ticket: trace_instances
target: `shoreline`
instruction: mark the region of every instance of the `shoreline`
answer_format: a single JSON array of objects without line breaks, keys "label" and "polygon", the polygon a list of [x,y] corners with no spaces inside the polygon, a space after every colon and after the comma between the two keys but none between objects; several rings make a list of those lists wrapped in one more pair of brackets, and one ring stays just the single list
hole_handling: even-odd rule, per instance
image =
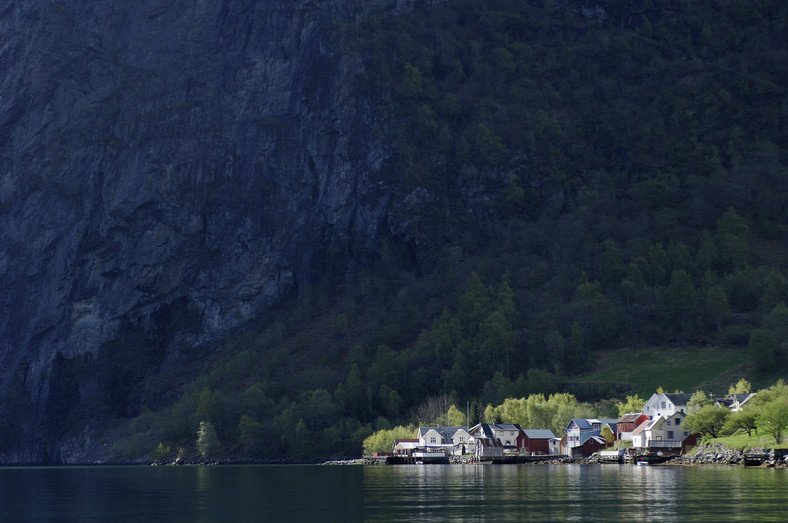
[{"label": "shoreline", "polygon": [[[249,458],[211,459],[151,460],[103,461],[99,460],[82,462],[60,463],[0,463],[1,468],[26,467],[96,467],[149,466],[224,466],[257,465],[315,465],[336,466],[359,465],[374,466],[387,465],[386,457],[370,457],[321,459],[255,459]],[[652,464],[652,466],[668,465],[673,466],[702,466],[727,465],[744,466],[752,468],[788,468],[788,449],[749,448],[745,449],[729,449],[721,443],[699,444],[690,453],[670,458],[662,462]],[[606,461],[595,455],[584,458],[571,458],[560,454],[535,461],[506,460],[498,464],[524,464],[547,465],[579,464],[584,465],[607,464],[625,464],[625,463]],[[475,464],[474,458],[469,456],[450,456],[447,464]]]}]

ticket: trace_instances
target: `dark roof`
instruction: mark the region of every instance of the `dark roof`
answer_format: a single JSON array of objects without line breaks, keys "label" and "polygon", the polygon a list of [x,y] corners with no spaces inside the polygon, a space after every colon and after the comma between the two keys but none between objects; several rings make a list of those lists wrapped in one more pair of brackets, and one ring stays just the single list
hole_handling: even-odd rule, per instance
[{"label": "dark roof", "polygon": [[548,429],[524,429],[523,433],[524,432],[529,439],[552,439],[557,438],[552,431]]},{"label": "dark roof", "polygon": [[495,424],[491,425],[492,430],[509,430],[520,431],[521,429],[520,425],[518,424]]},{"label": "dark roof", "polygon": [[593,424],[600,424],[600,427],[606,424],[610,425],[611,428],[615,433],[618,420],[616,419],[607,419],[585,418],[574,418],[570,423],[574,422],[577,427],[582,430],[593,430]]},{"label": "dark roof", "polygon": [[681,393],[664,393],[665,397],[672,402],[675,406],[686,406],[691,398],[693,394]]},{"label": "dark roof", "polygon": [[425,434],[430,430],[434,430],[440,435],[442,440],[447,443],[451,442],[453,435],[459,430],[468,430],[464,427],[455,427],[433,426],[425,426],[419,428],[419,434],[421,435]]},{"label": "dark roof", "polygon": [[591,429],[591,425],[589,421],[587,419],[579,418],[575,418],[571,420],[570,424],[570,426],[573,421],[577,427],[581,429]]},{"label": "dark roof", "polygon": [[743,394],[732,394],[727,397],[729,397],[733,400],[738,402],[741,403],[748,399],[751,396],[755,394],[751,393],[745,393]]}]

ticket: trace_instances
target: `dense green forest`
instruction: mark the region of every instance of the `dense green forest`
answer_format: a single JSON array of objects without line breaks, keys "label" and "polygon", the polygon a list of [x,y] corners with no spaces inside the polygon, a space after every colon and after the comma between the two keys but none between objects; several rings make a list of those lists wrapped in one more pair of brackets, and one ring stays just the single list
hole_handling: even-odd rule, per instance
[{"label": "dense green forest", "polygon": [[[279,308],[273,317],[249,326],[220,346],[206,347],[194,369],[183,369],[194,381],[170,384],[169,397],[131,386],[101,408],[125,417],[124,404],[145,403],[116,448],[119,457],[174,457],[177,452],[194,452],[199,428],[206,455],[275,459],[360,455],[362,441],[376,430],[423,421],[424,407],[444,396],[479,413],[486,404],[537,393],[572,392],[585,401],[626,396],[626,387],[569,388],[567,378],[592,369],[596,350],[678,343],[699,346],[708,343],[741,347],[759,370],[772,373],[788,364],[788,95],[788,5],[775,1],[660,2],[649,1],[581,3],[461,0],[450,2],[416,2],[412,13],[381,11],[340,29],[346,52],[364,60],[363,96],[377,107],[382,123],[377,131],[397,145],[388,175],[403,190],[422,196],[412,208],[407,235],[380,239],[379,256],[354,272],[347,271],[349,253],[339,249],[326,251],[324,277]],[[115,376],[138,384],[146,367],[128,363],[126,345],[108,354]],[[216,429],[209,439],[202,421]],[[171,321],[183,322],[188,310]]]}]

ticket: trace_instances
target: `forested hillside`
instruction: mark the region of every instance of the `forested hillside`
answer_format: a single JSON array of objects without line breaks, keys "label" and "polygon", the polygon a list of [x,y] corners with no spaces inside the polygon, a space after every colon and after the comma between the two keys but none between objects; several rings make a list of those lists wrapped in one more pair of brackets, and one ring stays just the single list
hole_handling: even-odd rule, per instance
[{"label": "forested hillside", "polygon": [[[316,278],[264,318],[254,318],[221,343],[204,345],[174,374],[157,376],[144,370],[158,365],[154,354],[143,366],[126,345],[118,346],[112,365],[125,384],[105,405],[63,406],[61,430],[76,424],[96,408],[107,412],[107,427],[121,426],[123,437],[115,439],[112,458],[167,457],[193,452],[200,421],[216,428],[212,455],[272,459],[359,455],[363,439],[378,429],[412,422],[432,423],[430,406],[448,399],[480,416],[486,404],[535,393],[572,392],[586,401],[626,396],[626,386],[572,389],[566,379],[592,370],[597,350],[662,345],[739,347],[759,372],[774,373],[788,368],[788,44],[788,5],[778,1],[734,2],[456,0],[413,3],[413,9],[382,8],[334,28],[344,54],[360,60],[364,70],[356,97],[377,115],[368,138],[391,143],[392,156],[380,162],[385,183],[403,197],[371,257],[360,246],[336,244],[324,250]],[[186,306],[171,321],[189,322]],[[70,365],[69,379],[79,380],[80,366]]]},{"label": "forested hillside", "polygon": [[[324,279],[281,312],[278,320],[232,339],[213,370],[202,375],[166,415],[147,414],[133,424],[141,441],[125,450],[131,457],[161,440],[174,446],[192,440],[197,420],[214,422],[226,446],[255,457],[355,455],[363,435],[389,424],[435,420],[415,418],[442,394],[461,405],[471,402],[478,417],[484,404],[513,396],[560,391],[565,377],[592,369],[597,349],[672,344],[695,346],[711,343],[746,348],[762,371],[785,366],[788,284],[788,185],[786,127],[788,72],[788,9],[781,3],[554,2],[459,1],[433,6],[419,4],[407,15],[383,11],[343,28],[345,51],[364,58],[364,93],[386,120],[376,131],[396,142],[396,160],[387,166],[392,181],[411,193],[406,244],[382,241],[379,258],[346,280],[343,252],[327,253]],[[626,392],[591,388],[584,399]]]}]

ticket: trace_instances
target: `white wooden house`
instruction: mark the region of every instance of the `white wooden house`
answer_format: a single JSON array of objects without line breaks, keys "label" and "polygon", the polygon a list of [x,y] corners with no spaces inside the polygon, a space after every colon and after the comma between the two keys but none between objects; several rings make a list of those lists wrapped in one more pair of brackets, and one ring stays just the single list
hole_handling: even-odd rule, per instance
[{"label": "white wooden house", "polygon": [[682,412],[676,412],[667,416],[662,415],[654,419],[645,421],[633,431],[633,448],[647,449],[651,451],[659,451],[682,452],[686,447],[695,445],[696,438],[684,425],[686,415]]},{"label": "white wooden house", "polygon": [[653,419],[663,416],[667,417],[677,412],[685,412],[687,404],[692,395],[684,393],[654,393],[644,405],[642,411],[646,415]]},{"label": "white wooden house", "polygon": [[436,426],[434,427],[420,427],[418,433],[419,446],[424,449],[443,450],[446,454],[459,455],[470,453],[474,443],[471,436],[465,427],[444,427]]}]

